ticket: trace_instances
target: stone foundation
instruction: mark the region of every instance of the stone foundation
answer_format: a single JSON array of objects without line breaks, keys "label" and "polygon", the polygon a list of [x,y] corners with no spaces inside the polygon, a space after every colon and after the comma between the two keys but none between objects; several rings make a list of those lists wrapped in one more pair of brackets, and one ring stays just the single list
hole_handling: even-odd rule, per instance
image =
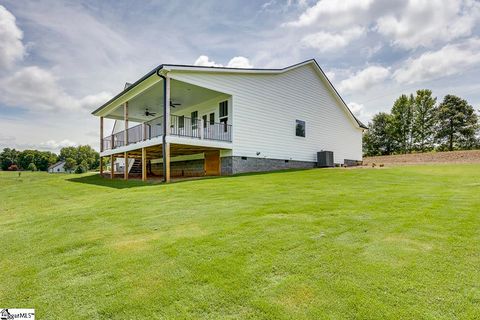
[{"label": "stone foundation", "polygon": [[[232,174],[244,173],[253,172],[262,172],[279,170],[292,169],[307,169],[316,167],[316,162],[299,161],[293,160],[269,159],[265,158],[243,157],[231,157],[231,162]],[[222,170],[224,162],[222,157]],[[227,163],[227,160],[224,161]]]}]

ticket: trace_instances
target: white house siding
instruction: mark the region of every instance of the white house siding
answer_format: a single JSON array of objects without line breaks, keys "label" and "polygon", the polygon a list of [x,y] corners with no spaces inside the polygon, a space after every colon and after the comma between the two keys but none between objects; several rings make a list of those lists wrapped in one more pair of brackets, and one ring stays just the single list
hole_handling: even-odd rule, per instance
[{"label": "white house siding", "polygon": [[[334,93],[328,88],[326,82],[310,63],[280,74],[213,73],[201,72],[171,71],[172,78],[187,82],[232,95],[231,112],[233,131],[233,156],[237,156],[306,161],[316,161],[316,153],[321,150],[333,151],[335,163],[343,163],[345,159],[362,160],[362,131],[356,124]],[[295,136],[295,119],[306,121],[306,138]]]},{"label": "white house siding", "polygon": [[51,173],[64,173],[66,172],[64,168],[65,162],[61,162],[53,166],[48,168],[48,172]]}]

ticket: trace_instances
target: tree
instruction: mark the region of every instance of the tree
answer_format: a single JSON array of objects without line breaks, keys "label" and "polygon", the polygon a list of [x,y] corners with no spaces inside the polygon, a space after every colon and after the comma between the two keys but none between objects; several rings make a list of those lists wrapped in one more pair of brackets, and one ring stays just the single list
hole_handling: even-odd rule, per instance
[{"label": "tree", "polygon": [[392,118],[392,122],[393,136],[396,141],[400,152],[406,153],[411,151],[412,137],[413,111],[414,98],[411,94],[409,98],[407,95],[401,95],[394,103],[391,112]]},{"label": "tree", "polygon": [[60,150],[60,159],[65,160],[68,158],[75,159],[76,165],[80,165],[83,161],[85,169],[96,169],[99,165],[99,153],[92,148],[88,145],[83,145],[76,147],[65,147]]},{"label": "tree", "polygon": [[76,165],[76,160],[72,158],[66,158],[65,160],[64,169],[69,172],[73,171],[75,168],[77,164]]},{"label": "tree", "polygon": [[50,165],[55,163],[57,160],[57,156],[52,153],[47,151],[31,150],[24,150],[19,153],[18,158],[18,163],[21,169],[27,169],[30,163],[34,163],[38,170],[46,171]]},{"label": "tree", "polygon": [[33,162],[29,164],[27,169],[30,171],[37,171],[37,167],[36,166]]},{"label": "tree", "polygon": [[412,129],[413,141],[416,149],[425,152],[433,147],[436,118],[435,116],[436,110],[435,105],[437,99],[432,97],[432,91],[427,89],[423,90],[418,90],[415,97],[413,109],[413,114],[414,116]]},{"label": "tree", "polygon": [[369,129],[363,136],[363,148],[365,156],[386,155],[391,154],[396,148],[395,141],[393,137],[393,133],[392,116],[386,113],[381,112],[375,115],[372,120],[368,125]]},{"label": "tree", "polygon": [[437,113],[437,132],[436,137],[441,148],[445,148],[451,151],[457,148],[462,149],[468,149],[473,147],[477,144],[476,137],[476,133],[478,129],[478,118],[473,107],[465,100],[453,95],[446,95],[439,106]]},{"label": "tree", "polygon": [[17,164],[19,152],[18,150],[8,148],[4,148],[2,152],[0,154],[0,168],[3,170],[7,170],[13,165]]},{"label": "tree", "polygon": [[76,162],[78,158],[78,149],[75,147],[65,147],[60,150],[60,154],[59,156],[60,160],[65,160],[68,158],[75,159]]}]

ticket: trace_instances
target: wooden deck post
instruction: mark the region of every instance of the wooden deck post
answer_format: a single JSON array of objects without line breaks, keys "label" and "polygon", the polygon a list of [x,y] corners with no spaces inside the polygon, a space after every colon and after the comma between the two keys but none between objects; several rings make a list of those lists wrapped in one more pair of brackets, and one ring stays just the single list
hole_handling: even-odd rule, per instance
[{"label": "wooden deck post", "polygon": [[129,144],[128,141],[128,102],[125,102],[124,107],[124,122],[125,126],[124,135],[124,144],[125,146]]},{"label": "wooden deck post", "polygon": [[147,159],[146,148],[142,148],[142,181],[146,181],[147,179]]},{"label": "wooden deck post", "polygon": [[110,171],[110,178],[113,179],[114,177],[114,157],[112,154],[110,157],[111,170]]},{"label": "wooden deck post", "polygon": [[124,180],[128,180],[129,171],[128,168],[129,170],[128,154],[127,152],[124,152],[124,157],[125,161],[124,168]]},{"label": "wooden deck post", "polygon": [[103,152],[104,150],[103,142],[104,136],[104,118],[102,117],[100,117],[100,152]]},{"label": "wooden deck post", "polygon": [[163,105],[164,103],[163,110],[163,142],[162,148],[163,162],[163,181],[167,183],[170,182],[170,144],[167,139],[167,138],[170,133],[170,79],[168,73],[164,78],[164,100]]}]

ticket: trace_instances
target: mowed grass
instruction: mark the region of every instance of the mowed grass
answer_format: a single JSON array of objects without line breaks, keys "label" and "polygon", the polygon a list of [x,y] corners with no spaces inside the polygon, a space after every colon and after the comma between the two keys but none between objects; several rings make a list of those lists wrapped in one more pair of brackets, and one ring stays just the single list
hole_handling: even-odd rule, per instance
[{"label": "mowed grass", "polygon": [[472,319],[480,317],[480,165],[427,165],[376,169],[317,169],[188,181],[168,185],[103,179],[95,175],[51,175],[44,173],[22,173],[0,172],[0,307],[35,308],[38,319],[414,319]]}]

